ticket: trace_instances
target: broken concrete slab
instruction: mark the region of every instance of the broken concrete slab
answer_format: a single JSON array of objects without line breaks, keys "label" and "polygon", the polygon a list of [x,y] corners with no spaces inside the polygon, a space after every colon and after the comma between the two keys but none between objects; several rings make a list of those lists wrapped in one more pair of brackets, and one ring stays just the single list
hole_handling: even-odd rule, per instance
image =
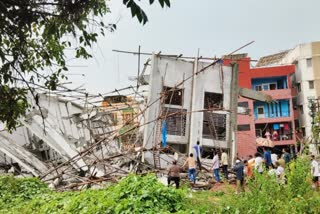
[{"label": "broken concrete slab", "polygon": [[19,145],[14,141],[0,133],[0,151],[1,151],[6,154],[24,168],[36,176],[39,176],[46,172],[48,169],[43,163],[43,162],[36,158],[33,154],[28,151],[23,147]]}]

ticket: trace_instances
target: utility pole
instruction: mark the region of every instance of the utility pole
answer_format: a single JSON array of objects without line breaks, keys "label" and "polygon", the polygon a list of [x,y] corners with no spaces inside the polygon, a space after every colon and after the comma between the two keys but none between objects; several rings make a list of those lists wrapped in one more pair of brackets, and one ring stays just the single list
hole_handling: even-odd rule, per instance
[{"label": "utility pole", "polygon": [[230,128],[229,135],[228,148],[230,148],[230,151],[231,163],[232,165],[235,161],[237,157],[237,116],[238,96],[239,91],[238,88],[238,72],[239,72],[237,63],[231,63],[232,69],[232,78],[231,82],[230,99],[230,111],[231,109],[230,118]]}]

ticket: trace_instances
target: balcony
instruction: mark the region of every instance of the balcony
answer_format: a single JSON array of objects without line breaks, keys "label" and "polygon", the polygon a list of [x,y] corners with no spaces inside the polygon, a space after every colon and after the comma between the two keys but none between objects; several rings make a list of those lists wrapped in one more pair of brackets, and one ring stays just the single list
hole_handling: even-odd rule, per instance
[{"label": "balcony", "polygon": [[273,141],[273,142],[275,146],[288,145],[294,145],[296,143],[295,140],[283,140],[279,141]]},{"label": "balcony", "polygon": [[272,117],[268,118],[259,118],[255,119],[255,124],[270,123],[288,122],[291,122],[292,120],[293,119],[289,116],[290,117],[278,117],[270,118]]},{"label": "balcony", "polygon": [[263,93],[271,96],[273,100],[284,99],[290,99],[292,97],[297,95],[295,95],[291,94],[297,90],[289,89],[278,89],[276,90],[270,90],[260,91]]}]

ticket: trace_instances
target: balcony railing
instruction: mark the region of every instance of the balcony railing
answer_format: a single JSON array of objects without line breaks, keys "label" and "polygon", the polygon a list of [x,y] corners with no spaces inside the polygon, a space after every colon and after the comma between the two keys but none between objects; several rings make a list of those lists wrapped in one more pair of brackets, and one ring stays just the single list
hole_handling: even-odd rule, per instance
[{"label": "balcony railing", "polygon": [[[294,139],[293,136],[293,134],[281,134],[283,135],[279,135],[276,137],[270,137],[272,141],[276,143],[277,142],[292,140]],[[262,136],[257,135],[256,138],[260,138]]]},{"label": "balcony railing", "polygon": [[281,115],[279,111],[278,110],[278,113],[274,112],[273,113],[269,113],[259,114],[255,113],[254,118],[255,116],[255,120],[260,119],[268,119],[277,118],[290,117],[290,111],[281,111]]}]

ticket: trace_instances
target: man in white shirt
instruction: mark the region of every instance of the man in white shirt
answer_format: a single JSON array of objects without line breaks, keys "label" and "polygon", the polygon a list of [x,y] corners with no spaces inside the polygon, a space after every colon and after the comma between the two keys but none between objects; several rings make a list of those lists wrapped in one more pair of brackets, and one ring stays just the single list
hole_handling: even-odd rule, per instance
[{"label": "man in white shirt", "polygon": [[220,163],[219,159],[218,154],[215,150],[214,153],[214,155],[212,168],[213,170],[214,176],[216,180],[216,182],[220,182],[221,180],[220,181],[219,171]]},{"label": "man in white shirt", "polygon": [[255,156],[255,168],[259,173],[263,173],[263,160],[259,153],[256,153]]},{"label": "man in white shirt", "polygon": [[225,179],[229,180],[228,179],[228,156],[225,150],[224,150],[222,154],[221,155],[221,159],[222,169]]},{"label": "man in white shirt", "polygon": [[313,155],[311,155],[311,173],[313,177],[313,181],[316,188],[317,190],[319,186],[319,165],[317,161],[315,160],[315,156]]},{"label": "man in white shirt", "polygon": [[197,163],[198,166],[200,171],[201,171],[201,157],[203,153],[203,149],[202,146],[201,146],[199,141],[196,142],[198,143],[194,146],[193,147],[195,151]]},{"label": "man in white shirt", "polygon": [[277,154],[273,153],[271,155],[271,160],[274,167],[277,165],[275,164],[278,159],[278,158]]}]

